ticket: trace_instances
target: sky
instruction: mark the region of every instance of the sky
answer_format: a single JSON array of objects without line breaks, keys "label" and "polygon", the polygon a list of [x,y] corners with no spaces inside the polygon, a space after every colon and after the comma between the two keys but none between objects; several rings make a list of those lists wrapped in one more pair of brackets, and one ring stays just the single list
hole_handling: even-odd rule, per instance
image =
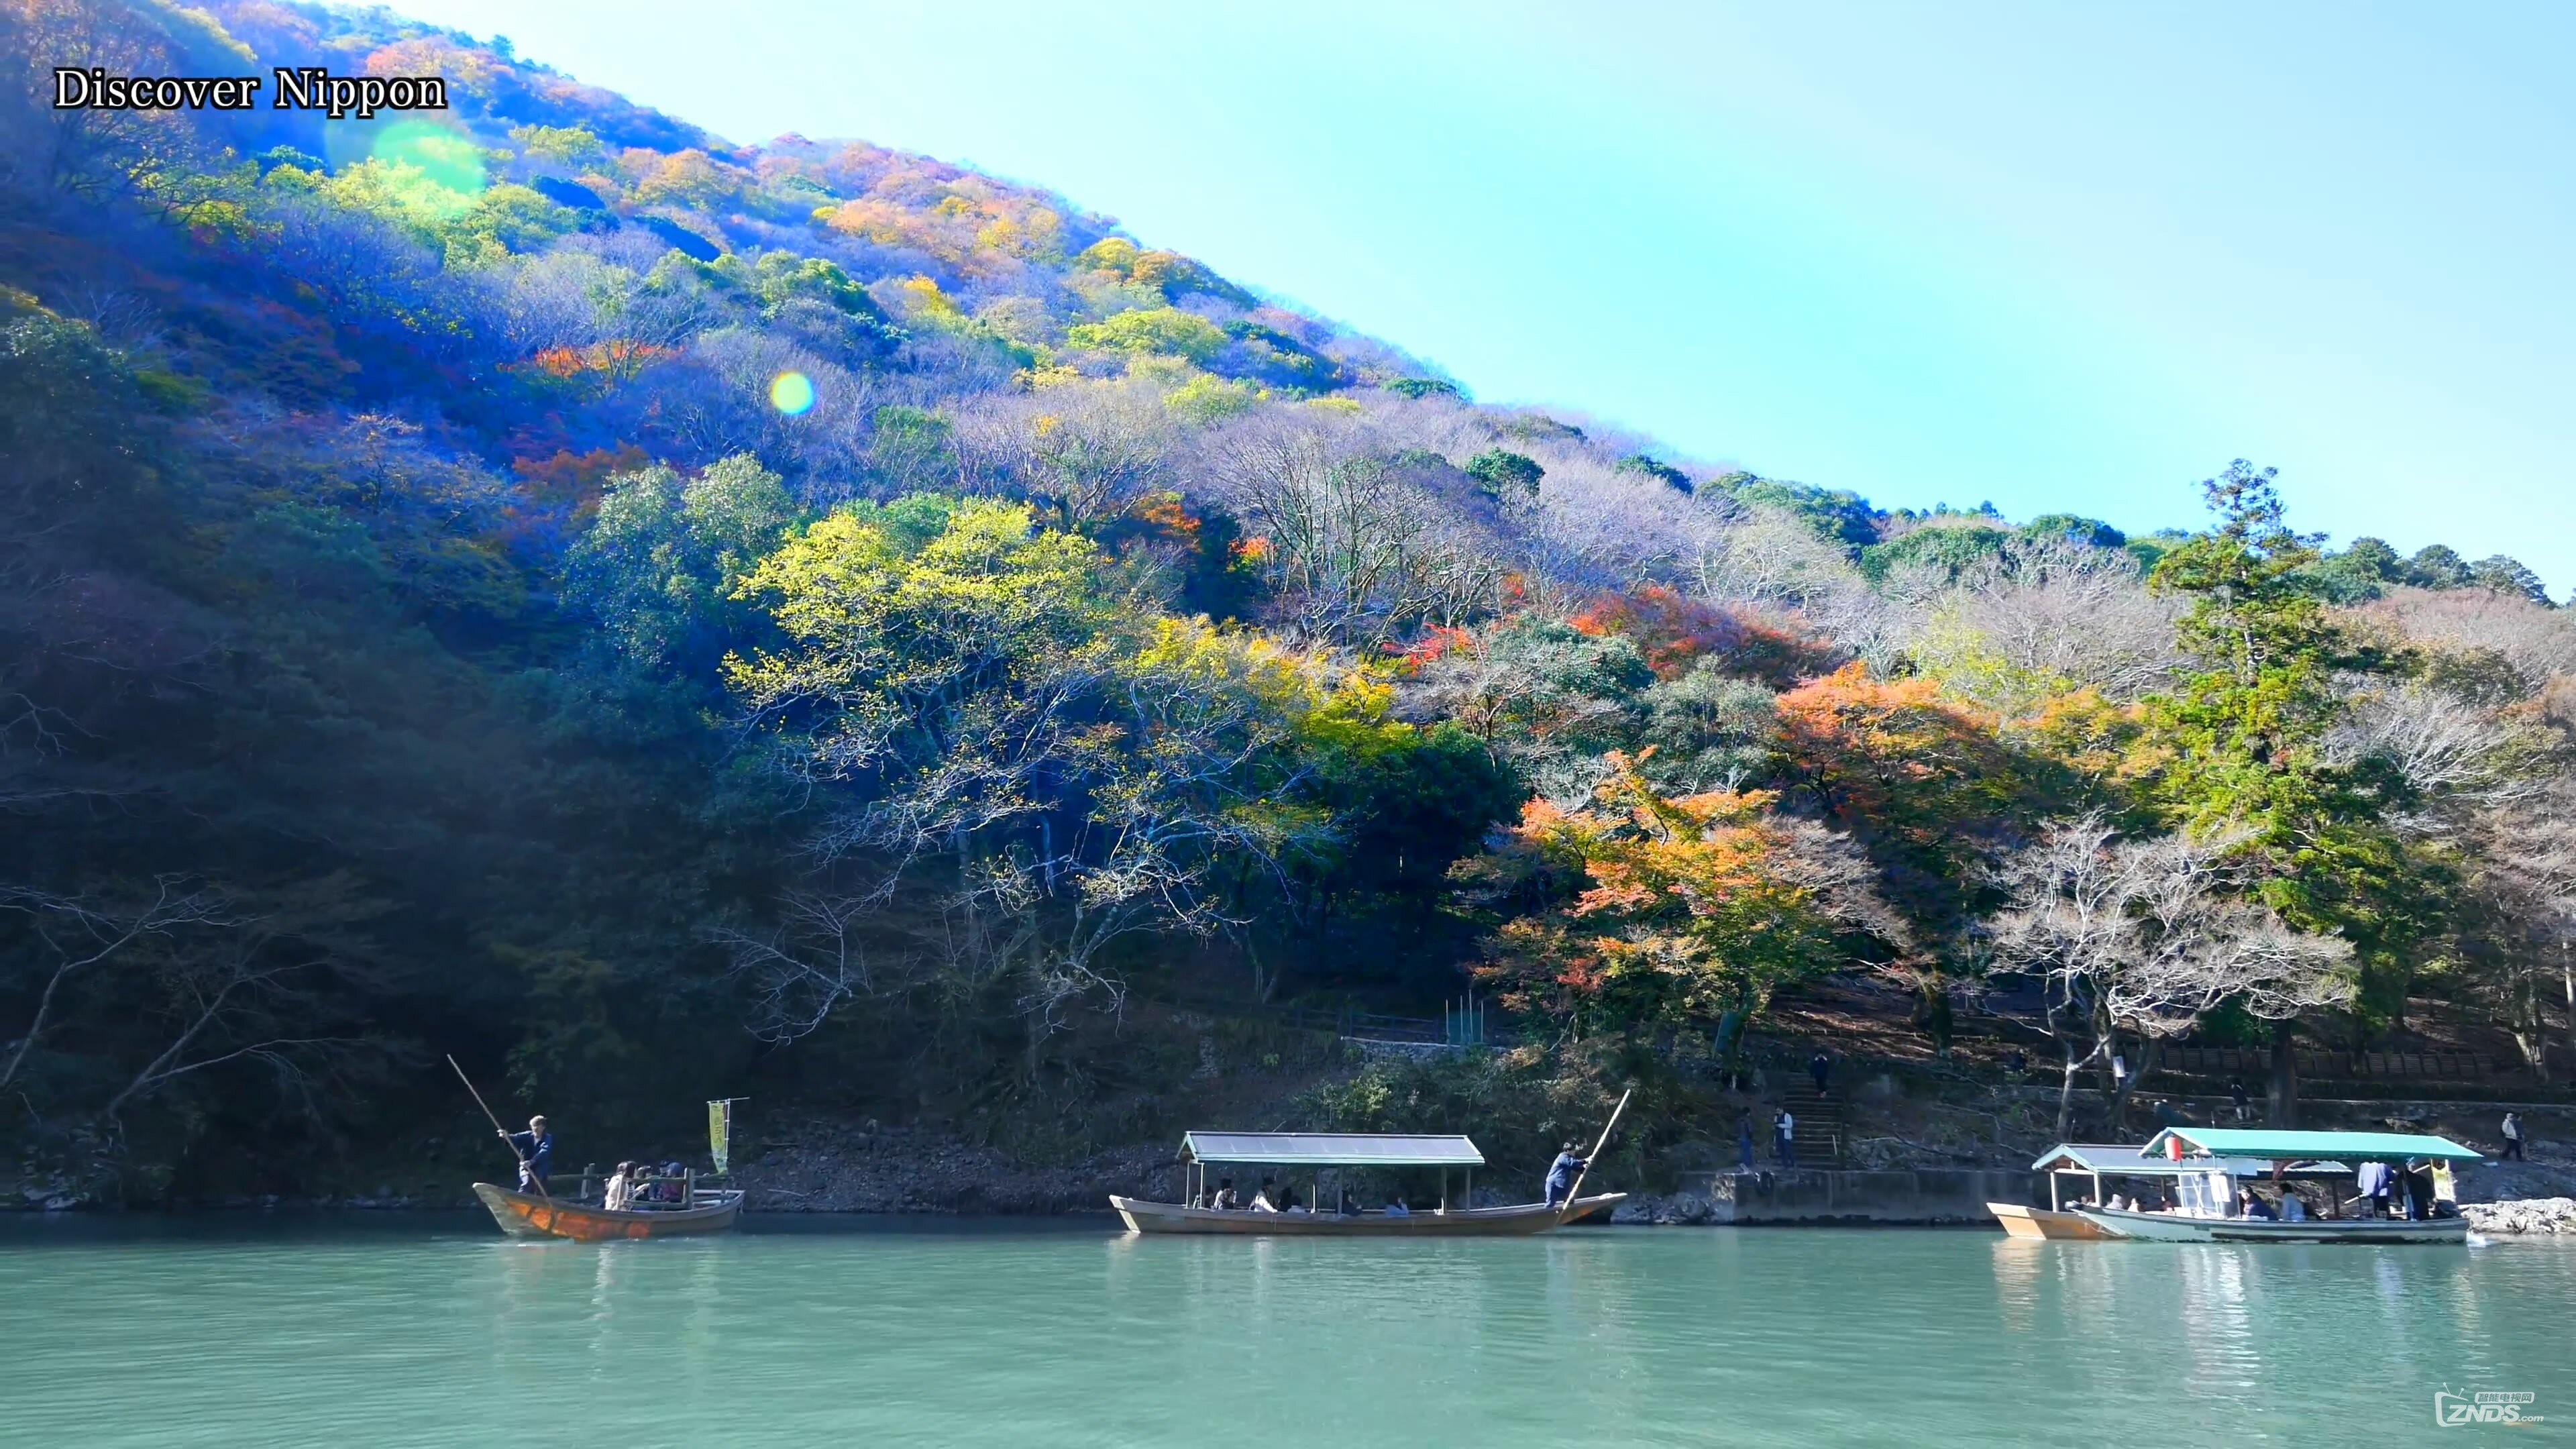
[{"label": "sky", "polygon": [[1048,187],[1156,245],[1433,361],[1485,402],[1542,404],[1654,435],[1678,455],[1864,494],[1883,507],[1994,504],[2009,516],[2080,511],[2136,532],[2200,521],[2196,483],[2240,456],[2273,466],[2299,528],[2521,558],[2563,598],[2576,586],[2576,206],[2576,6],[1901,4],[1384,3],[1047,5],[769,0],[727,8],[622,0],[400,0],[405,13],[472,32],[737,141],[858,136]]}]

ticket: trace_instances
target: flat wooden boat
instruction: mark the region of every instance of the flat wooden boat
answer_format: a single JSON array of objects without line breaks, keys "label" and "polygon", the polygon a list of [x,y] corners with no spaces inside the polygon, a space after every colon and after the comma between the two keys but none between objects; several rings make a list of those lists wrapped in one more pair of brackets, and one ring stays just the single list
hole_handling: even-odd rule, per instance
[{"label": "flat wooden boat", "polygon": [[638,1239],[725,1231],[735,1226],[744,1196],[739,1189],[698,1190],[694,1204],[682,1207],[615,1211],[570,1199],[524,1194],[479,1181],[472,1188],[505,1233],[513,1236],[594,1241]]},{"label": "flat wooden boat", "polygon": [[2173,1242],[2434,1243],[2466,1243],[2469,1225],[2464,1218],[2400,1219],[2314,1219],[2295,1221],[2081,1208],[2077,1213],[2103,1230],[2107,1236],[2130,1240]]},{"label": "flat wooden boat", "polygon": [[1985,1204],[2010,1237],[2026,1239],[2073,1240],[2106,1240],[2114,1235],[2076,1212],[2037,1208],[2015,1204],[1990,1202]]},{"label": "flat wooden boat", "polygon": [[1376,1211],[1356,1214],[1259,1212],[1250,1210],[1195,1208],[1180,1204],[1150,1202],[1113,1195],[1109,1199],[1132,1233],[1287,1236],[1509,1236],[1542,1233],[1589,1214],[1608,1211],[1627,1196],[1621,1192],[1580,1197],[1560,1207],[1537,1204],[1422,1211],[1392,1216]]}]

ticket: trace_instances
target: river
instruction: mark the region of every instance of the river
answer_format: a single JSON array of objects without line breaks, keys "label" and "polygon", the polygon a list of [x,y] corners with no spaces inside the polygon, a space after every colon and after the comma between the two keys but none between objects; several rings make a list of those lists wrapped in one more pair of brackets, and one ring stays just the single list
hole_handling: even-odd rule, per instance
[{"label": "river", "polygon": [[2576,1244],[2509,1242],[2466,1248],[2023,1243],[1973,1231],[1579,1229],[1541,1238],[1404,1242],[1125,1238],[1098,1224],[900,1220],[769,1222],[735,1236],[596,1246],[507,1242],[477,1217],[0,1220],[0,1442],[33,1445],[828,1445],[1444,1445],[2290,1443],[2306,1446],[2494,1438],[2502,1429],[2436,1429],[2435,1392],[2528,1391],[2544,1423],[2511,1442],[2576,1442]]}]

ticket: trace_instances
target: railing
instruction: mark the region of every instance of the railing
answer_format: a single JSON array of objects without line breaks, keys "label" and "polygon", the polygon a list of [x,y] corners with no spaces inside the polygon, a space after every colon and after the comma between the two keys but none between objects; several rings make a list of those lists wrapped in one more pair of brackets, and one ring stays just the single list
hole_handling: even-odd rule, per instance
[{"label": "railing", "polygon": [[[2503,1074],[2494,1058],[2482,1053],[2408,1050],[2343,1052],[2302,1050],[2296,1053],[2298,1074],[2305,1080],[2425,1080],[2480,1081]],[[2157,1070],[2184,1075],[2216,1077],[2235,1076],[2252,1081],[2268,1078],[2272,1068],[2270,1050],[2220,1047],[2166,1046],[2158,1051]]]},{"label": "railing", "polygon": [[1347,1004],[1331,1007],[1196,997],[1184,993],[1174,1004],[1183,1009],[1223,1016],[1263,1020],[1296,1029],[1330,1033],[1337,1036],[1413,1044],[1473,1047],[1510,1046],[1518,1037],[1508,1028],[1491,1024],[1484,1004],[1472,996],[1445,1005],[1443,1018],[1418,1017],[1363,1011]]}]

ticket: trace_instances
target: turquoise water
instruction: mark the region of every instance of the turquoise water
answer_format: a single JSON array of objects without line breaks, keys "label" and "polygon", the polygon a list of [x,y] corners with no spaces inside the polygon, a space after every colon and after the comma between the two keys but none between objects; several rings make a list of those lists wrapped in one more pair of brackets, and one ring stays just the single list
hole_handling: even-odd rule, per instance
[{"label": "turquoise water", "polygon": [[[1971,1231],[1604,1229],[1517,1240],[1394,1242],[1124,1238],[1099,1227],[894,1221],[626,1245],[526,1244],[463,1218],[0,1224],[0,1442],[34,1445],[814,1445],[1097,1445],[2198,1444],[2205,1443],[2576,1442],[2576,1245],[2344,1248],[2023,1243]],[[2432,1395],[2442,1387],[2534,1392],[2538,1429],[2437,1429]]]}]

